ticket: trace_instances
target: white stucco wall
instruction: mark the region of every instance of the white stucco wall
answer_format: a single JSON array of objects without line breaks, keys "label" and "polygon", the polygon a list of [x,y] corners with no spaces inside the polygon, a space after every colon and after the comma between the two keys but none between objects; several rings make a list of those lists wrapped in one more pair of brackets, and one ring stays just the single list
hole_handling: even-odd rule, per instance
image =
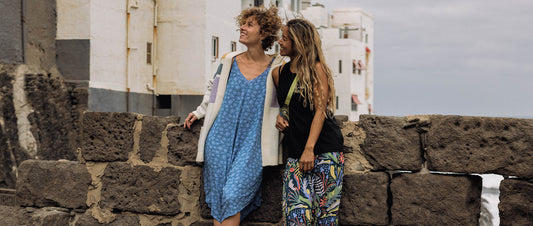
[{"label": "white stucco wall", "polygon": [[[206,19],[207,17],[207,35],[205,40],[206,44],[205,52],[206,56],[204,62],[206,62],[205,69],[205,80],[210,79],[216,71],[220,61],[220,58],[225,54],[231,51],[231,41],[235,42],[237,45],[237,50],[242,49],[240,50],[246,49],[242,44],[238,42],[239,36],[239,26],[235,19],[241,12],[240,4],[239,1],[231,0],[208,1]],[[215,59],[212,58],[212,46],[211,44],[213,35],[219,38],[219,57]]]},{"label": "white stucco wall", "polygon": [[[346,8],[342,9],[334,9],[333,12],[330,28],[324,29],[320,29],[321,36],[325,44],[324,49],[326,56],[334,74],[337,96],[339,96],[339,108],[336,113],[340,115],[348,115],[350,120],[358,120],[360,114],[369,114],[369,104],[374,108],[373,85],[373,51],[374,27],[373,16],[359,8]],[[352,74],[352,60],[360,61],[366,66],[366,70],[362,70],[360,75],[358,72]],[[348,32],[348,39],[339,39],[339,29],[345,27],[353,30]],[[357,107],[357,111],[351,111],[352,95],[356,95],[361,103]],[[372,51],[367,63],[366,56],[366,50],[367,46]],[[338,74],[338,61],[342,59],[342,73]],[[365,37],[368,33],[368,44]]]},{"label": "white stucco wall", "polygon": [[57,6],[57,30],[56,39],[60,40],[67,39],[90,39],[90,0],[57,0],[56,4]]},{"label": "white stucco wall", "polygon": [[206,27],[206,0],[195,1],[179,0],[159,0],[158,23],[158,33],[157,60],[158,64],[157,77],[157,93],[162,94],[201,94],[200,90],[204,89],[205,59],[205,39],[207,38]]},{"label": "white stucco wall", "polygon": [[301,11],[302,15],[308,20],[316,26],[314,27],[327,27],[328,25],[328,13],[325,7],[317,6],[311,6]]},{"label": "white stucco wall", "polygon": [[91,79],[88,85],[93,88],[99,88],[126,91],[127,86],[125,81],[126,71],[126,8],[127,0],[115,0],[111,1],[105,0],[90,0],[90,16],[91,14],[90,31],[91,50],[90,59],[90,71]]},{"label": "white stucco wall", "polygon": [[[130,89],[130,92],[143,93],[152,93],[147,87],[147,83],[149,87],[153,86],[152,81],[153,76],[152,67],[155,66],[153,55],[156,54],[154,45],[158,44],[154,40],[154,14],[155,12],[153,0],[136,0],[134,5],[130,4],[128,8],[130,15],[128,28],[127,41],[129,50],[129,54],[127,58],[127,84]],[[147,61],[147,43],[152,43],[152,61],[151,65]]]},{"label": "white stucco wall", "polygon": [[[205,90],[205,83],[214,73],[221,56],[230,51],[232,41],[237,42],[238,34],[234,18],[240,13],[241,2],[232,0],[221,0],[215,1],[203,0],[199,1],[173,0],[160,0],[159,4],[158,19],[157,80],[156,91],[160,94],[195,95],[202,95]],[[212,40],[213,36],[219,37],[219,57],[215,59],[212,56]]]}]

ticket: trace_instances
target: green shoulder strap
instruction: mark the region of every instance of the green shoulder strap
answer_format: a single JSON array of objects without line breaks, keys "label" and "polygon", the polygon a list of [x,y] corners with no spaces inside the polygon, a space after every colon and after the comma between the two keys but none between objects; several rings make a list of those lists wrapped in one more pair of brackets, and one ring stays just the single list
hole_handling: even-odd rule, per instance
[{"label": "green shoulder strap", "polygon": [[298,80],[298,76],[296,74],[295,78],[294,78],[288,93],[284,104],[286,106],[288,106],[292,97],[292,93],[293,94]]}]

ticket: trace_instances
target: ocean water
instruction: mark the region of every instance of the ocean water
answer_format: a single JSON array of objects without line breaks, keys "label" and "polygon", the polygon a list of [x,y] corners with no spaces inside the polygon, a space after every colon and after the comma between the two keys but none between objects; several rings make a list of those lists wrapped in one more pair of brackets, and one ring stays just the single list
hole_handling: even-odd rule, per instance
[{"label": "ocean water", "polygon": [[492,224],[480,225],[483,226],[492,226],[490,225],[496,226],[500,223],[498,206],[499,200],[499,185],[502,179],[504,178],[500,175],[490,174],[484,174],[479,176],[481,176],[483,180],[483,185],[481,198],[485,200],[482,203],[492,216]]}]

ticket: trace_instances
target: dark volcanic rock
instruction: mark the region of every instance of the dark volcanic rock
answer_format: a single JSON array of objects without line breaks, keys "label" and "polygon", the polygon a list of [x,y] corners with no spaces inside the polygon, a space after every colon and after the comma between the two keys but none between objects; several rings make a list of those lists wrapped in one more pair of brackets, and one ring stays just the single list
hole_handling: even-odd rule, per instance
[{"label": "dark volcanic rock", "polygon": [[423,161],[419,135],[415,128],[404,128],[406,123],[404,118],[379,116],[373,115],[360,115],[359,126],[366,132],[366,137],[361,147],[362,152],[367,160],[372,164],[374,170],[404,170],[417,171],[421,169]]},{"label": "dark volcanic rock", "polygon": [[41,161],[43,160],[26,160],[20,165],[17,186],[17,202],[23,206],[34,206],[38,207],[53,206],[58,206],[73,209],[85,209],[86,205],[88,188],[91,182],[91,177],[87,170],[86,166],[75,162]]},{"label": "dark volcanic rock", "polygon": [[121,161],[125,161],[128,159],[128,155],[133,149],[133,137],[134,125],[137,115],[133,113],[118,113],[96,112],[86,112],[83,117],[82,154],[85,160],[92,161],[106,162]]},{"label": "dark volcanic rock", "polygon": [[179,120],[178,116],[165,117],[143,116],[141,133],[140,138],[140,158],[145,162],[149,162],[153,159],[156,152],[161,148],[161,144],[162,132],[164,131],[168,124],[173,123],[177,124]]},{"label": "dark volcanic rock", "polygon": [[388,210],[388,205],[387,201],[388,197],[389,175],[384,172],[371,172],[373,173],[349,174],[344,175],[341,205],[339,212],[340,225],[387,225],[389,221]]},{"label": "dark volcanic rock", "polygon": [[392,197],[392,205],[391,209],[392,217],[392,225],[478,225],[478,220],[480,215],[482,179],[478,176],[463,176],[447,175],[425,174],[398,174],[394,175],[390,186]]},{"label": "dark volcanic rock", "polygon": [[100,226],[126,226],[124,225],[132,226],[140,226],[140,224],[138,216],[133,214],[116,214],[116,218],[112,222],[105,224],[107,223],[100,223],[94,218],[93,218],[89,212],[84,213],[86,214],[81,215],[78,219],[74,224],[74,226],[85,226],[89,225]]},{"label": "dark volcanic rock", "polygon": [[512,179],[504,179],[500,184],[500,202],[498,206],[500,213],[500,225],[533,225],[533,182],[529,182],[524,180]]},{"label": "dark volcanic rock", "polygon": [[282,205],[281,207],[282,199],[282,188],[283,166],[269,166],[263,168],[262,194],[261,199],[261,206],[250,214],[247,218],[247,220],[259,222],[269,222],[274,223],[279,221],[282,217]]},{"label": "dark volcanic rock", "polygon": [[120,211],[126,211],[138,213],[172,215],[178,214],[181,205],[178,199],[178,188],[180,181],[181,170],[169,167],[164,167],[158,172],[147,166],[132,166],[126,163],[121,163],[115,162],[108,165],[105,170],[102,179],[101,203],[103,208],[109,208]]},{"label": "dark volcanic rock", "polygon": [[191,130],[182,128],[184,126],[177,125],[169,127],[167,135],[169,141],[168,150],[168,155],[169,163],[174,165],[181,166],[187,165],[196,164],[196,158],[198,146],[198,140],[201,127],[203,124],[203,120],[195,122],[191,128]]},{"label": "dark volcanic rock", "polygon": [[432,124],[428,134],[428,141],[429,145],[427,153],[428,163],[429,170],[448,172],[473,173],[485,174],[492,173],[504,175],[516,176],[524,178],[533,178],[533,119],[498,118],[457,116],[432,116],[431,119]]}]

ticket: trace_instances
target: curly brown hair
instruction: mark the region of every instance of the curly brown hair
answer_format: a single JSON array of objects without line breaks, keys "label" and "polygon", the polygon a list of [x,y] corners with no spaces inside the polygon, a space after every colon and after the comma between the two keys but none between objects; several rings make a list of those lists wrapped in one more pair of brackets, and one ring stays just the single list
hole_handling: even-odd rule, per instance
[{"label": "curly brown hair", "polygon": [[262,42],[262,47],[265,51],[271,48],[274,42],[279,39],[278,33],[282,25],[282,21],[278,14],[278,10],[276,6],[272,6],[268,9],[262,6],[260,7],[254,7],[243,10],[240,15],[236,17],[236,21],[238,26],[242,26],[246,21],[249,17],[254,17],[260,27],[260,33],[266,37]]}]

